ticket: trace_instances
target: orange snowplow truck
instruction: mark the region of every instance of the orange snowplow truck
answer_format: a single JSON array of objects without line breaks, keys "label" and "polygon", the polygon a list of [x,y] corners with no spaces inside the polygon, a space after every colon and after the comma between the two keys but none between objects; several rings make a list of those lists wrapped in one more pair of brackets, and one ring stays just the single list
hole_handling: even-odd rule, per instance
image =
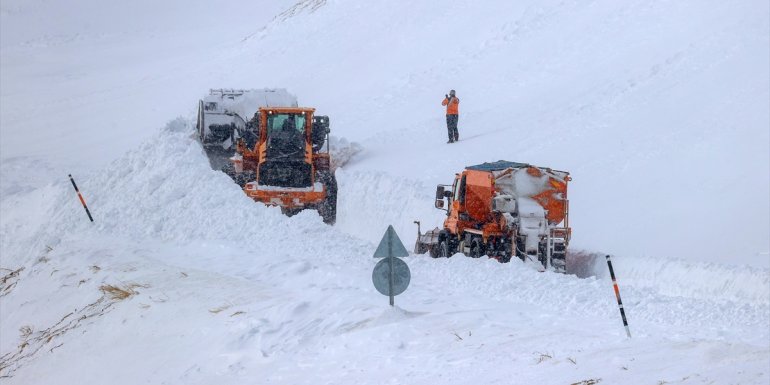
[{"label": "orange snowplow truck", "polygon": [[258,202],[281,207],[283,213],[291,216],[304,209],[313,209],[318,211],[325,223],[334,224],[336,216],[337,182],[331,167],[330,156],[328,146],[329,120],[328,116],[314,116],[314,108],[282,107],[261,107],[247,124],[245,129],[240,131],[236,140],[236,154],[229,160],[233,163],[224,171],[241,185],[246,195]]},{"label": "orange snowplow truck", "polygon": [[566,272],[566,251],[571,235],[568,219],[567,183],[571,180],[568,172],[508,161],[497,161],[468,167],[456,176],[453,185],[441,185],[437,186],[435,206],[448,212],[442,229],[436,228],[423,234],[418,221],[418,235],[414,252],[418,254],[429,252],[432,257],[448,257],[459,252],[471,257],[489,256],[503,262],[509,262],[513,256],[540,262],[546,268],[551,267],[558,272]]}]

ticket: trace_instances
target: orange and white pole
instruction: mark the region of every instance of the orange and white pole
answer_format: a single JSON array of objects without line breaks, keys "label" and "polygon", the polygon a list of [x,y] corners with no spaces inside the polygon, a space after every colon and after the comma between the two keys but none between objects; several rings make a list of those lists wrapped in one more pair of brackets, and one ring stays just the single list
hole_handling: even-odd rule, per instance
[{"label": "orange and white pole", "polygon": [[71,174],[68,175],[73,186],[78,196],[80,201],[84,208],[91,222],[93,222],[94,221],[90,212],[72,176],[71,177]]},{"label": "orange and white pole", "polygon": [[607,255],[606,258],[608,265],[613,285],[615,294],[617,299],[619,309],[622,319],[628,338],[631,338],[631,336],[628,324],[619,292],[619,289],[611,262],[610,255]]}]

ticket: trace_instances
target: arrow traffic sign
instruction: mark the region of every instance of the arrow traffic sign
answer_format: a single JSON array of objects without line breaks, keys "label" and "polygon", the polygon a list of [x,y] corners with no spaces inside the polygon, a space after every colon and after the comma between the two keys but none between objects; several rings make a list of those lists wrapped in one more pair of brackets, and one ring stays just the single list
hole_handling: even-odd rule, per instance
[{"label": "arrow traffic sign", "polygon": [[373,256],[375,258],[386,258],[391,256],[396,257],[407,257],[409,254],[400,239],[391,225],[389,225]]}]

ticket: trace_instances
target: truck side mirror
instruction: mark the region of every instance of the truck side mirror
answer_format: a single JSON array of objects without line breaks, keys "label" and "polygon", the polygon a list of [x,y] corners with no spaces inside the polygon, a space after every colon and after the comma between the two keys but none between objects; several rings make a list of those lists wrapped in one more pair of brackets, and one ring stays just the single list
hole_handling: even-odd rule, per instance
[{"label": "truck side mirror", "polygon": [[445,191],[444,186],[439,185],[436,189],[436,200],[442,200],[444,197]]},{"label": "truck side mirror", "polygon": [[443,199],[437,199],[435,202],[435,207],[439,209],[443,209],[445,203]]},{"label": "truck side mirror", "polygon": [[450,191],[444,191],[444,192],[443,196],[447,198],[451,198],[453,195],[454,194]]}]

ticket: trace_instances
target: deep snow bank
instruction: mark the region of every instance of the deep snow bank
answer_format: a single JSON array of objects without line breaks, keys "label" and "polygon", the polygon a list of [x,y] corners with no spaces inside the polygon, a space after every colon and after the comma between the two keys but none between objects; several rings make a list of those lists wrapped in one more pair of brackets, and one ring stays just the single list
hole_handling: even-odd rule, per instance
[{"label": "deep snow bank", "polygon": [[[171,122],[155,136],[92,175],[77,181],[95,219],[94,224],[88,221],[68,181],[64,178],[44,189],[34,191],[28,195],[20,194],[3,201],[3,217],[0,221],[4,263],[24,263],[46,245],[55,246],[64,238],[103,235],[167,241],[211,240],[243,242],[244,246],[280,255],[290,247],[294,253],[303,248],[331,247],[336,242],[328,241],[328,234],[338,232],[322,223],[316,212],[309,211],[292,218],[283,217],[279,209],[254,204],[225,174],[211,169],[200,145],[194,138],[190,121],[178,119]],[[22,204],[30,205],[27,209],[20,208]],[[308,243],[302,242],[309,238],[315,241]]]},{"label": "deep snow bank", "polygon": [[[417,181],[378,172],[349,171],[344,167],[338,170],[339,196],[337,226],[325,226],[315,211],[305,211],[291,218],[283,216],[279,209],[253,203],[225,174],[211,169],[189,121],[179,119],[172,121],[152,138],[92,175],[77,181],[95,218],[94,224],[88,221],[71,187],[65,178],[42,189],[11,195],[2,201],[4,214],[0,221],[4,265],[27,265],[47,246],[55,247],[64,240],[98,237],[111,237],[179,243],[190,242],[235,242],[256,253],[276,256],[325,255],[332,249],[348,254],[348,249],[376,245],[388,225],[394,225],[407,249],[411,250],[417,232],[413,220],[422,220],[424,230],[441,225],[445,214],[433,207],[433,187]],[[736,267],[654,258],[633,258],[621,256],[615,261],[622,284],[667,296],[768,305],[767,291],[770,287],[767,269]],[[469,264],[479,264],[473,274],[487,274],[489,269],[497,270],[496,265],[469,260]],[[603,258],[596,261],[595,274],[600,277],[606,276]],[[427,259],[439,267],[443,262]]]},{"label": "deep snow bank", "polygon": [[338,219],[335,226],[342,231],[376,244],[380,241],[388,225],[392,225],[407,249],[411,252],[416,238],[417,228],[413,221],[421,221],[423,231],[442,226],[445,213],[432,207],[435,186],[431,187],[421,182],[380,172],[347,171],[343,168],[337,171],[337,177],[339,184]]},{"label": "deep snow bank", "polygon": [[[96,221],[89,223],[71,187],[65,178],[44,188],[11,195],[2,201],[4,215],[0,219],[0,231],[4,267],[22,266],[32,262],[48,246],[55,247],[64,240],[103,236],[169,242],[235,242],[256,253],[276,256],[326,255],[329,250],[336,250],[348,257],[349,249],[376,245],[388,225],[394,226],[408,250],[412,249],[416,233],[415,220],[421,220],[425,230],[442,225],[444,212],[433,207],[433,187],[417,181],[377,172],[338,170],[339,193],[337,225],[333,227],[324,225],[315,211],[307,211],[290,218],[283,216],[278,209],[255,204],[223,173],[211,169],[189,121],[178,119],[171,122],[154,137],[97,172],[78,181]],[[767,306],[769,301],[770,275],[767,269],[728,266],[659,258],[637,258],[621,256],[616,259],[618,275],[623,285],[665,296],[707,300],[729,301]],[[598,258],[594,275],[606,278],[604,259]],[[494,264],[480,263],[474,274],[488,274]],[[489,280],[476,277],[481,283]],[[439,267],[442,261],[433,261]]]},{"label": "deep snow bank", "polygon": [[[641,290],[647,289],[653,290],[665,296],[720,301],[734,301],[742,303],[748,303],[770,305],[770,269],[747,266],[734,266],[694,262],[678,259],[652,258],[616,258],[617,272],[623,283]],[[606,267],[602,266],[603,276],[608,274]]]}]

